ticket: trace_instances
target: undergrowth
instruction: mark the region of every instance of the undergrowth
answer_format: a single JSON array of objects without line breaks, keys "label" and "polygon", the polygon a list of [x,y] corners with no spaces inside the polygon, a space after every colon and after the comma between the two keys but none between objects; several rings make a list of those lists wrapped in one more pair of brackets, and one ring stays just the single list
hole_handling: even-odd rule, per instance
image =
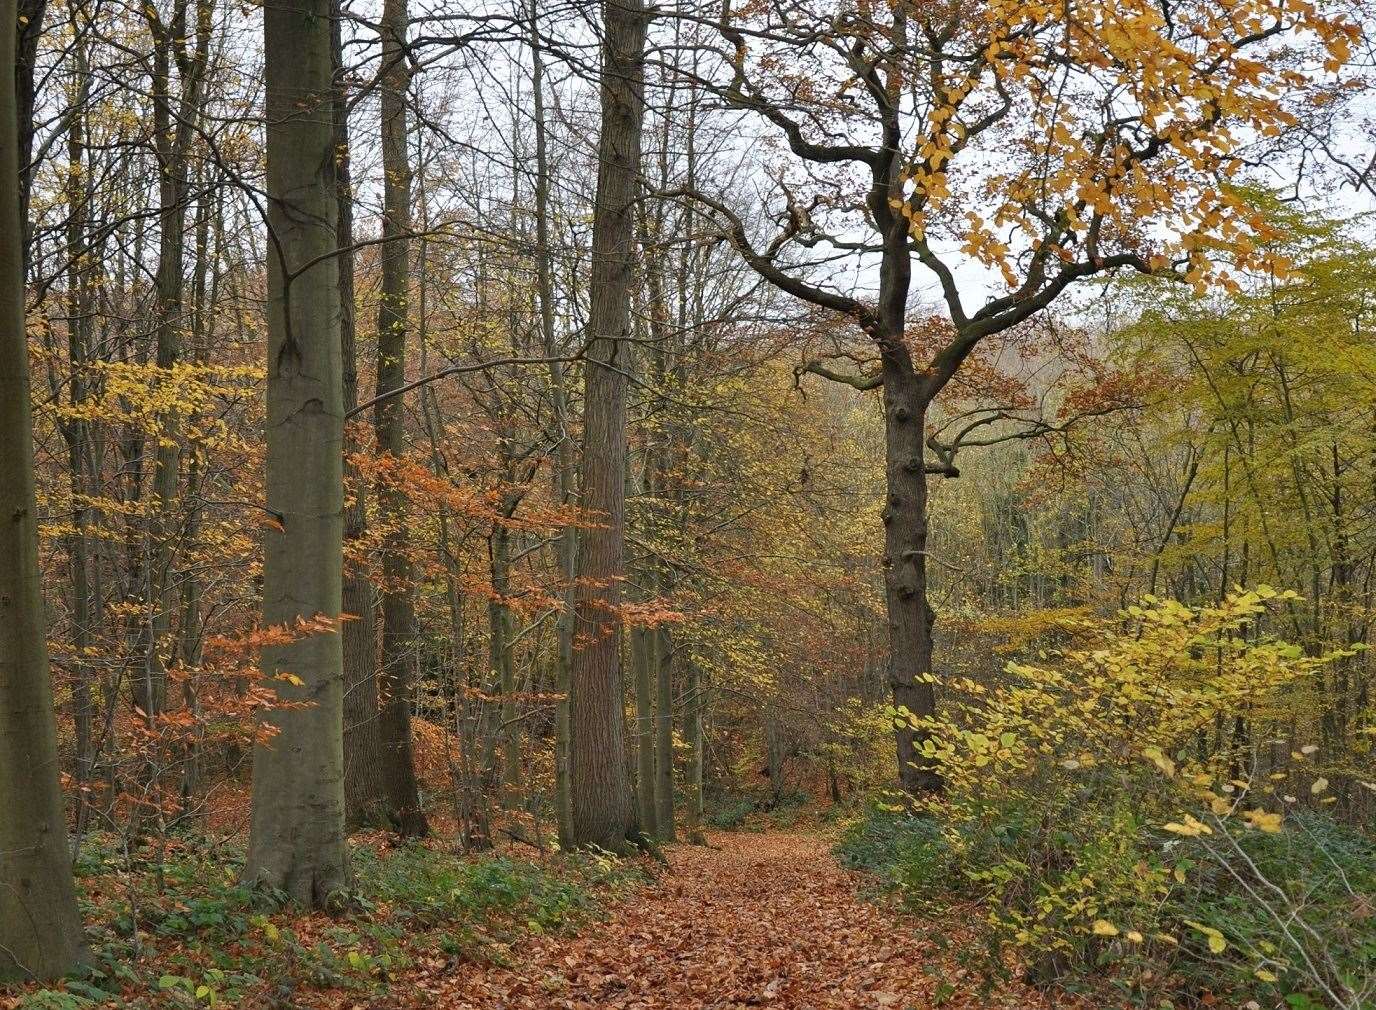
[{"label": "undergrowth", "polygon": [[[875,889],[896,897],[940,947],[956,906],[966,926],[970,906],[985,910],[985,919],[972,922],[979,942],[962,951],[991,981],[1007,979],[1012,965],[1036,983],[1155,1009],[1247,1004],[1303,1010],[1336,1005],[1310,977],[1314,970],[1334,976],[1328,981],[1360,993],[1376,975],[1376,844],[1365,834],[1322,813],[1297,812],[1276,833],[1237,831],[1228,837],[1184,838],[1136,823],[1129,834],[1105,829],[1114,813],[1090,805],[1053,827],[1031,820],[1026,805],[1010,803],[995,816],[945,829],[937,819],[901,813],[881,800],[845,825],[835,848],[840,863],[867,874]],[[1093,913],[1104,926],[1079,934],[1065,927],[1057,957],[1037,959],[1004,932],[1009,917],[1046,914],[1073,882],[1077,894],[1088,877],[1101,897]],[[1299,945],[1287,942],[1286,932],[1312,932],[1310,947],[1320,946],[1330,964],[1305,966]],[[1159,877],[1170,881],[1164,892],[1140,884]],[[1080,909],[1060,908],[1062,923]],[[1135,929],[1109,927],[1111,920],[1134,924]]]},{"label": "undergrowth", "polygon": [[770,791],[746,793],[732,793],[709,796],[704,818],[707,825],[718,830],[747,829],[756,828],[786,830],[796,826],[809,803],[809,797],[804,791],[794,790],[775,795]]},{"label": "undergrowth", "polygon": [[296,992],[340,989],[366,1001],[385,996],[396,978],[443,972],[462,960],[506,963],[511,945],[529,934],[572,931],[597,917],[604,903],[645,878],[639,864],[599,854],[558,855],[541,862],[493,854],[469,858],[421,843],[390,847],[360,845],[353,853],[354,885],[335,918],[295,913],[277,896],[239,884],[243,852],[190,838],[172,846],[157,863],[152,852],[124,853],[111,838],[96,835],[85,843],[76,864],[92,959],[84,975],[19,995],[16,1010],[53,1010],[230,1007],[252,1004],[291,1006]]}]

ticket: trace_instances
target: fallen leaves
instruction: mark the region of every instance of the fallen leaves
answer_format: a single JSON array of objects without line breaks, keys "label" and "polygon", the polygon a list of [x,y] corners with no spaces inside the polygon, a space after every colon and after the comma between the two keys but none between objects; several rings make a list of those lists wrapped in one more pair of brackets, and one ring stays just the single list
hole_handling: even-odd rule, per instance
[{"label": "fallen leaves", "polygon": [[980,996],[980,981],[958,969],[922,939],[915,924],[898,921],[892,911],[858,898],[852,878],[836,867],[824,838],[812,835],[736,833],[713,836],[713,847],[674,846],[668,851],[672,870],[577,938],[538,937],[514,950],[506,966],[466,964],[412,994],[417,1005],[454,1010],[738,1010],[750,1007],[775,1007],[790,1010],[908,1010],[933,1006],[939,988],[942,1006],[1035,1008],[1049,1006],[1039,994],[1021,987]]}]

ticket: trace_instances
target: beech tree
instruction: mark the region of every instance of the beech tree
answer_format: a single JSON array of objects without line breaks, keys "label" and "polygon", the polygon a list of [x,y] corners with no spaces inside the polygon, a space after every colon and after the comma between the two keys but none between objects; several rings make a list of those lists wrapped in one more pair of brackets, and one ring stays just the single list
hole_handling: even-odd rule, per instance
[{"label": "beech tree", "polygon": [[20,132],[15,69],[17,21],[12,10],[0,19],[0,537],[0,812],[0,980],[48,978],[74,970],[85,955],[74,889],[59,775],[57,738],[40,581],[29,370],[25,320],[23,231],[19,203]]},{"label": "beech tree", "polygon": [[281,890],[301,905],[322,906],[348,883],[343,790],[341,605],[343,509],[343,389],[336,234],[338,212],[334,142],[330,0],[274,0],[264,8],[268,243],[266,493],[270,521],[264,533],[263,622],[288,634],[291,640],[263,649],[262,672],[286,703],[268,715],[269,738],[257,743],[253,768],[252,820],[245,878]]},{"label": "beech tree", "polygon": [[[382,281],[377,320],[378,347],[375,428],[379,448],[394,461],[401,461],[406,443],[404,397],[396,393],[405,382],[410,278],[411,182],[407,107],[410,76],[407,51],[408,7],[406,0],[387,0],[381,24],[381,143],[384,179]],[[406,835],[424,835],[428,829],[418,792],[411,749],[410,696],[416,659],[414,593],[405,510],[405,492],[397,475],[384,481],[377,494],[385,530],[382,599],[382,657],[378,690],[382,796],[377,798],[379,819]]]},{"label": "beech tree", "polygon": [[[983,340],[1026,322],[1084,278],[1123,269],[1175,277],[1199,286],[1231,282],[1230,270],[1262,262],[1269,224],[1228,184],[1250,148],[1294,122],[1293,108],[1347,58],[1360,29],[1341,15],[1278,0],[1142,0],[1080,7],[1048,2],[899,2],[820,12],[794,0],[774,0],[703,15],[721,38],[719,73],[702,72],[697,81],[730,107],[758,119],[781,140],[773,234],[757,238],[732,203],[714,194],[678,189],[716,214],[725,236],[763,278],[780,289],[855,326],[873,350],[858,372],[822,359],[807,361],[806,371],[865,390],[882,389],[885,435],[884,573],[888,619],[888,665],[900,781],[912,795],[941,788],[910,720],[935,711],[934,612],[928,593],[928,480],[933,475],[955,476],[961,439],[944,441],[928,432],[934,403]],[[933,282],[948,320],[940,326],[913,326],[911,313],[916,271]],[[878,265],[876,287],[849,287],[820,265],[851,254]],[[1000,277],[1005,288],[975,309],[962,287],[962,264]]]},{"label": "beech tree", "polygon": [[571,841],[578,846],[594,844],[614,851],[624,849],[637,819],[624,757],[619,605],[625,572],[624,543],[626,441],[626,377],[636,234],[636,201],[640,188],[641,139],[644,113],[644,51],[648,16],[641,0],[608,0],[603,5],[603,28],[598,182],[594,211],[584,401],[582,507],[596,517],[597,525],[587,531],[579,544],[575,640],[569,682],[570,730]]}]

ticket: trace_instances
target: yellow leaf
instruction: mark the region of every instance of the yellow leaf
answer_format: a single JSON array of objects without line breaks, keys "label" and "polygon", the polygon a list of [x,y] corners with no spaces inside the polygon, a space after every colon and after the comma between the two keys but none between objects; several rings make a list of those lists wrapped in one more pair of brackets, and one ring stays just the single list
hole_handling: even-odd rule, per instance
[{"label": "yellow leaf", "polygon": [[1259,808],[1244,812],[1244,818],[1251,827],[1269,833],[1280,833],[1282,824],[1282,818],[1280,814],[1268,812]]},{"label": "yellow leaf", "polygon": [[1173,760],[1166,756],[1159,748],[1149,747],[1143,751],[1144,756],[1150,760],[1168,777],[1173,777],[1176,770],[1176,766]]}]

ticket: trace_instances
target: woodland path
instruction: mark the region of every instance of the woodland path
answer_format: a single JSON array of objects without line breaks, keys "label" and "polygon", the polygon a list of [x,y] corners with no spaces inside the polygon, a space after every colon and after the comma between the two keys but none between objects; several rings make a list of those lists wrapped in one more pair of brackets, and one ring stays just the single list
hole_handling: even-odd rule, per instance
[{"label": "woodland path", "polygon": [[675,845],[667,852],[672,868],[575,938],[542,937],[519,947],[509,968],[470,965],[461,968],[426,1002],[437,1010],[727,1010],[759,1006],[795,1010],[925,1010],[933,1006],[1035,1008],[1053,1005],[1019,986],[981,999],[979,980],[949,963],[889,911],[856,895],[856,878],[837,867],[826,839],[813,834],[733,833],[711,836],[712,847]]}]

